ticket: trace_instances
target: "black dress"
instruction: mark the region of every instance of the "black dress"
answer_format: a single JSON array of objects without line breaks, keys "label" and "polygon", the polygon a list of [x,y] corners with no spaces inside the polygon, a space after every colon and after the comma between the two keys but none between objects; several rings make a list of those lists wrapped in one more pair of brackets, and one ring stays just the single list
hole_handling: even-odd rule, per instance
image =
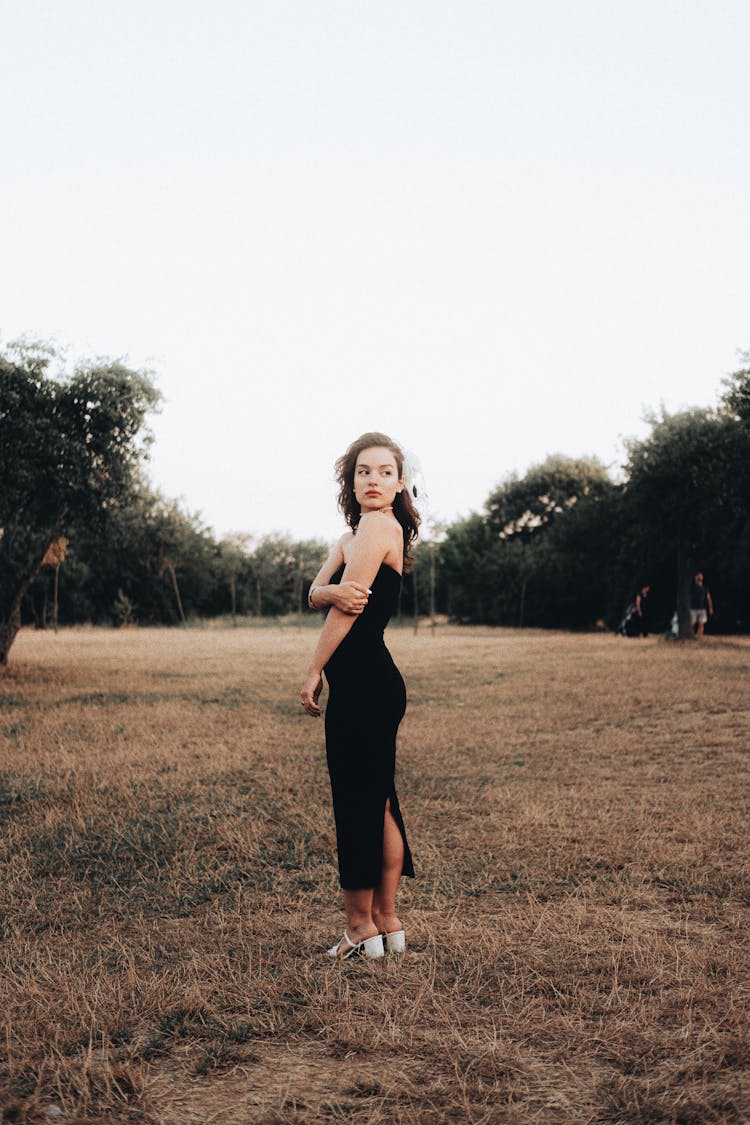
[{"label": "black dress", "polygon": [[[377,888],[381,880],[385,808],[387,800],[404,842],[403,875],[415,875],[394,782],[397,729],[406,709],[406,693],[403,680],[383,640],[384,630],[397,605],[401,576],[392,568],[383,563],[372,583],[369,602],[324,668],[330,692],[325,713],[326,748],[336,826],[340,884],[343,889]],[[330,581],[340,582],[343,567]]]}]

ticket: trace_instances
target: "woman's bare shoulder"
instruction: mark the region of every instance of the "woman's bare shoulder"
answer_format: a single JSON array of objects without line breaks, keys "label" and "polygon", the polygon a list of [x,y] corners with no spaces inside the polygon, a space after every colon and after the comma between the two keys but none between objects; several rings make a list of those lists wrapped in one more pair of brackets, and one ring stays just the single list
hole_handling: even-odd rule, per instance
[{"label": "woman's bare shoulder", "polygon": [[386,549],[394,549],[403,542],[401,526],[393,516],[379,512],[370,512],[362,515],[358,528],[360,539],[374,545],[376,544]]},{"label": "woman's bare shoulder", "polygon": [[401,534],[401,527],[396,518],[388,513],[384,513],[379,511],[365,512],[360,518],[359,528],[363,529],[367,528],[368,534],[386,535]]},{"label": "woman's bare shoulder", "polygon": [[403,540],[400,526],[395,519],[391,520],[386,514],[375,512],[363,514],[358,524],[356,533],[346,551],[346,562],[352,573],[346,576],[370,584],[382,563],[386,563],[399,571],[403,555]]}]

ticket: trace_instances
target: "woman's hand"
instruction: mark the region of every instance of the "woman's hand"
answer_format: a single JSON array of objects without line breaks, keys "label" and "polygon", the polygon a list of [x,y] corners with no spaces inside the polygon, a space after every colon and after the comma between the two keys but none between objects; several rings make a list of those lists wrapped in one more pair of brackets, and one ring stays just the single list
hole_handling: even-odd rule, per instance
[{"label": "woman's hand", "polygon": [[306,712],[313,717],[320,717],[321,710],[318,704],[318,700],[323,686],[321,672],[312,669],[308,674],[300,694],[302,704]]},{"label": "woman's hand", "polygon": [[358,582],[348,580],[341,583],[323,585],[314,587],[314,599],[311,603],[313,608],[318,609],[328,606],[334,606],[342,612],[349,615],[359,615],[367,605],[371,591],[368,587]]},{"label": "woman's hand", "polygon": [[353,615],[359,615],[367,605],[371,590],[359,582],[351,581],[346,581],[327,587],[330,592],[329,603],[345,613]]}]

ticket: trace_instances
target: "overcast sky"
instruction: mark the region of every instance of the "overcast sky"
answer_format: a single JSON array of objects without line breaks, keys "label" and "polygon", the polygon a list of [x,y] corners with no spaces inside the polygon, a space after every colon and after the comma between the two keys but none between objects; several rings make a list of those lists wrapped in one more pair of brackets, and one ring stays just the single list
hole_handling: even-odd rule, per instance
[{"label": "overcast sky", "polygon": [[750,7],[745,0],[369,0],[15,0],[0,0],[2,152],[0,183],[0,343],[24,333],[55,337],[75,354],[107,354],[152,367],[164,398],[149,472],[155,485],[201,515],[218,534],[239,530],[332,538],[340,529],[331,470],[336,456],[364,429],[385,429],[421,458],[434,518],[448,520],[480,508],[497,481],[556,452],[598,456],[616,471],[623,458],[622,437],[645,433],[644,409],[712,404],[750,337],[750,66]]}]

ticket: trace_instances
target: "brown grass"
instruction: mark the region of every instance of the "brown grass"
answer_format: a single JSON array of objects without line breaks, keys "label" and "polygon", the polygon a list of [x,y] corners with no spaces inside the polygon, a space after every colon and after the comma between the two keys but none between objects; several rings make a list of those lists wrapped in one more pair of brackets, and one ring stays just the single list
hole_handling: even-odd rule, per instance
[{"label": "brown grass", "polygon": [[714,639],[692,645],[534,632],[440,629],[436,635],[391,629],[389,644],[407,680],[411,700],[400,743],[399,789],[419,874],[401,896],[411,944],[406,958],[384,964],[331,964],[322,952],[342,930],[322,724],[306,718],[296,699],[301,675],[315,638],[311,629],[269,628],[22,633],[0,685],[0,805],[3,853],[0,1012],[0,1102],[5,1120],[174,1123],[447,1122],[729,1122],[750,1120],[748,774],[750,641]]}]

